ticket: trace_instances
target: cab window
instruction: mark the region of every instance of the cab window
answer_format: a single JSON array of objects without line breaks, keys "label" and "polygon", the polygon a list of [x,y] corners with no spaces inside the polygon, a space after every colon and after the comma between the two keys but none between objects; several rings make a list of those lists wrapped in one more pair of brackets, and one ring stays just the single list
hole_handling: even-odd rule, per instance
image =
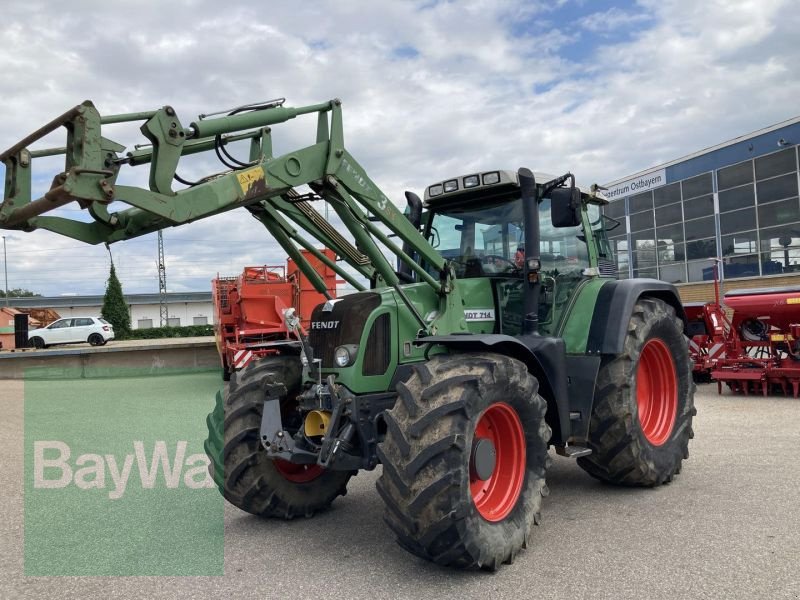
[{"label": "cab window", "polygon": [[487,207],[486,202],[463,204],[440,208],[433,214],[428,236],[432,244],[442,256],[453,264],[458,278],[466,278],[488,276],[521,276],[521,262],[516,254],[523,240],[523,220],[521,199],[493,203]]}]

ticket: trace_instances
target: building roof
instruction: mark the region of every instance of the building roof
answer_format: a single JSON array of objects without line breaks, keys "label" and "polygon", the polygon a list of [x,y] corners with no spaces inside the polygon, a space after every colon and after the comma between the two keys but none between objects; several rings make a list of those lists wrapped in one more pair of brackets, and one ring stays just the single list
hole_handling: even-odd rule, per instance
[{"label": "building roof", "polygon": [[[742,145],[746,142],[773,132],[800,124],[800,116],[798,116],[781,122],[726,141],[692,153],[665,163],[652,166],[637,172],[604,184],[605,187],[613,186],[622,182],[642,176],[654,171],[665,169],[684,163],[705,155],[734,146]],[[774,143],[759,147],[754,156],[758,156],[767,153],[769,147],[773,152],[776,148]],[[753,157],[740,152],[740,156],[731,156],[726,162],[730,164]],[[790,140],[789,145],[796,145],[799,140]],[[753,149],[751,145],[746,148],[752,153]]]},{"label": "building roof", "polygon": [[[11,299],[16,307],[29,308],[57,308],[94,307],[103,305],[103,295],[95,295],[79,296],[36,297],[15,298]],[[185,303],[212,302],[212,296],[211,291],[205,292],[175,292],[167,294],[167,303]],[[147,293],[145,294],[126,294],[124,297],[128,305],[160,304],[160,295],[156,293]]]}]

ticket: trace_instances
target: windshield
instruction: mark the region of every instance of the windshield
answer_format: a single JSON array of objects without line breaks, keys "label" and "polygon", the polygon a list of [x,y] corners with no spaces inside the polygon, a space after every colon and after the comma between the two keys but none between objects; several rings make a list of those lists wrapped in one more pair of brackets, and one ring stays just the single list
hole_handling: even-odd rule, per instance
[{"label": "windshield", "polygon": [[491,275],[520,275],[524,256],[524,242],[522,200],[518,199],[496,203],[486,207],[486,201],[441,208],[433,215],[429,235],[432,244],[444,258],[453,263],[458,279]]}]

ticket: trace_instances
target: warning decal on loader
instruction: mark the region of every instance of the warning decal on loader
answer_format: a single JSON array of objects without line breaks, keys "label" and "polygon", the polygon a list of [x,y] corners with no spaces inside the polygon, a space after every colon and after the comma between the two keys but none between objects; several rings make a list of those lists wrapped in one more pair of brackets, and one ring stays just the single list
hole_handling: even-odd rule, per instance
[{"label": "warning decal on loader", "polygon": [[246,199],[248,199],[262,193],[266,192],[267,187],[265,174],[262,166],[257,166],[252,168],[241,171],[236,174],[237,179]]}]

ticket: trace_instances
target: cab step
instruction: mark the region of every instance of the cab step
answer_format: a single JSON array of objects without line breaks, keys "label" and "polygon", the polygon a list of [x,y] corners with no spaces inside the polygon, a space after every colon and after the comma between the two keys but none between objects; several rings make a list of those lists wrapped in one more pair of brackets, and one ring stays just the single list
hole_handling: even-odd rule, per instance
[{"label": "cab step", "polygon": [[590,455],[593,451],[589,448],[572,445],[566,446],[556,446],[556,454],[569,458],[576,458]]}]

